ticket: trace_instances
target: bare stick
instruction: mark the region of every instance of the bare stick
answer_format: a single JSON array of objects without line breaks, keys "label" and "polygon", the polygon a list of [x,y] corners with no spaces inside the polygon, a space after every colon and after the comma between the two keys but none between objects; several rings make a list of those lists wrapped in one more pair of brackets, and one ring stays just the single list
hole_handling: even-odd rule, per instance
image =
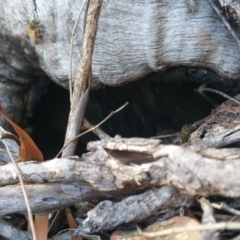
[{"label": "bare stick", "polygon": [[74,26],[72,30],[71,37],[70,47],[69,60],[69,84],[70,98],[70,102],[72,102],[73,93],[72,90],[72,59],[73,47],[73,43],[76,31],[77,26],[82,12],[84,7],[86,3],[86,0],[85,0],[81,8],[77,18],[75,22]]},{"label": "bare stick", "polygon": [[231,97],[228,95],[224,93],[214,89],[205,87],[205,85],[201,85],[198,89],[199,92],[206,91],[215,93],[224,97],[225,98],[230,100],[239,105],[240,105],[240,101],[239,101],[236,99],[232,97]]},{"label": "bare stick", "polygon": [[10,158],[11,158],[13,164],[16,168],[18,176],[21,186],[22,190],[26,205],[28,213],[28,216],[32,232],[33,238],[33,240],[37,240],[36,236],[35,229],[33,221],[32,213],[31,209],[27,195],[24,185],[23,178],[22,180],[21,172],[18,166],[14,160],[12,155],[5,140],[3,140],[3,142],[5,146]]},{"label": "bare stick", "polygon": [[220,18],[223,22],[226,27],[229,31],[236,42],[237,42],[239,46],[240,48],[240,41],[236,34],[227,20],[223,15],[220,10],[219,10],[215,4],[212,0],[208,0],[208,1],[210,5]]},{"label": "bare stick", "polygon": [[179,135],[179,131],[178,133],[168,134],[164,135],[160,135],[151,137],[149,138],[154,139],[169,138],[174,136],[178,136]]},{"label": "bare stick", "polygon": [[185,232],[199,231],[210,230],[240,230],[240,222],[221,222],[217,223],[205,224],[204,225],[189,227],[179,227],[167,229],[161,231],[153,232],[145,232],[141,230],[138,226],[136,226],[138,231],[140,235],[151,238],[154,237],[164,236],[172,234],[180,233]]},{"label": "bare stick", "polygon": [[[98,21],[99,16],[102,2],[102,0],[90,0],[90,1],[87,13],[85,33],[84,33],[82,50],[82,54],[75,82],[71,107],[67,128],[65,143],[69,142],[69,140],[76,136],[80,131],[82,124],[88,100],[90,88],[91,80],[92,57],[97,29]],[[69,156],[74,155],[78,140],[75,140],[64,149],[63,156]]]},{"label": "bare stick", "polygon": [[122,110],[124,108],[130,103],[126,102],[125,104],[116,110],[111,112],[108,116],[95,126],[92,128],[78,135],[65,144],[63,147],[56,156],[55,158],[58,158],[63,150],[73,141],[87,133],[92,131],[99,127],[100,126],[115,114]]},{"label": "bare stick", "polygon": [[92,129],[92,131],[95,135],[99,137],[99,139],[104,139],[109,138],[111,137],[99,128],[97,128],[89,122],[88,122],[86,118],[84,118],[83,127],[85,128],[84,130]]},{"label": "bare stick", "polygon": [[215,107],[219,104],[217,104],[206,95],[203,91],[199,91],[199,89],[198,89],[193,90],[197,93],[208,102],[214,107]]},{"label": "bare stick", "polygon": [[221,204],[213,203],[212,202],[212,207],[216,208],[217,209],[223,210],[230,213],[234,215],[236,215],[240,216],[240,211],[235,209],[231,207],[225,203],[219,203]]}]

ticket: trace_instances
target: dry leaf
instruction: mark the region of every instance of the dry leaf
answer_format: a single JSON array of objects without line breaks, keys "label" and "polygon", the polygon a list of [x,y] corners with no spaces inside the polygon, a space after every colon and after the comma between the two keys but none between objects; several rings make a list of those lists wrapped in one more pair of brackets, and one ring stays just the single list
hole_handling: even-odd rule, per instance
[{"label": "dry leaf", "polygon": [[38,240],[43,240],[47,239],[48,231],[48,224],[49,220],[48,215],[35,215],[35,228],[36,236]]},{"label": "dry leaf", "polygon": [[114,231],[111,235],[110,240],[146,240],[147,238],[143,236],[141,236],[137,233],[139,232],[135,230],[133,231]]},{"label": "dry leaf", "polygon": [[[158,232],[160,231],[178,227],[190,227],[197,226],[201,225],[198,221],[192,218],[185,216],[177,216],[163,222],[158,221],[152,224],[143,230],[145,232]],[[191,231],[193,232],[188,231],[190,232],[174,233],[165,236],[161,236],[150,238],[153,240],[192,240],[192,239],[196,240],[200,240],[202,239],[202,235],[200,231]]]},{"label": "dry leaf", "polygon": [[0,103],[0,111],[1,115],[5,118],[7,122],[11,124],[11,125],[14,129],[18,135],[20,139],[21,146],[20,147],[20,155],[18,161],[18,162],[31,160],[42,161],[43,161],[43,156],[41,152],[35,144],[29,135],[21,128],[10,119],[4,112]]},{"label": "dry leaf", "polygon": [[[73,217],[69,208],[66,208],[66,213],[68,221],[69,227],[72,229],[77,229],[78,227],[78,226],[74,218]],[[71,231],[72,233],[72,240],[82,240],[82,238],[80,237],[74,237],[73,235],[73,231]]]},{"label": "dry leaf", "polygon": [[[0,111],[1,115],[5,118],[8,123],[10,123],[18,135],[20,139],[20,155],[18,159],[18,162],[22,162],[30,160],[35,160],[39,162],[43,161],[43,155],[29,135],[21,128],[10,119],[4,112],[0,103]],[[36,236],[38,240],[45,240],[47,239],[48,231],[48,221],[49,223],[48,215],[44,215],[40,216],[41,215],[35,215],[35,226]]]}]

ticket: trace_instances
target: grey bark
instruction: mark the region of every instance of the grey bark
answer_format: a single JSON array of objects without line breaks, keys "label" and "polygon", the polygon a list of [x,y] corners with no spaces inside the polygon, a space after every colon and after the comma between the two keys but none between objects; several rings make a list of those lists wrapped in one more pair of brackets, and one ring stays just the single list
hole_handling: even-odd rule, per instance
[{"label": "grey bark", "polygon": [[[196,125],[197,127],[193,133],[191,133],[189,140],[186,144],[187,145],[197,146],[203,148],[213,147],[217,148],[221,148],[225,147],[232,146],[238,147],[240,140],[240,132],[239,123],[240,119],[239,115],[240,109],[240,105],[230,100],[228,100],[216,108],[214,110],[209,116],[189,126],[193,126]],[[240,99],[240,95],[238,95],[234,98],[239,101]]]},{"label": "grey bark", "polygon": [[[100,18],[93,57],[93,86],[106,85],[119,85],[140,79],[154,71],[163,72],[167,69],[174,66],[199,67],[216,71],[226,82],[230,79],[239,79],[239,67],[240,61],[239,46],[216,13],[209,5],[207,0],[195,1],[194,10],[190,12],[187,0],[143,1],[130,0],[120,1],[104,1]],[[18,0],[8,1],[0,0],[0,77],[9,83],[25,85],[34,85],[40,76],[47,74],[53,80],[63,87],[68,88],[69,47],[72,28],[84,1],[65,1],[61,2],[54,0],[45,2],[41,1],[28,1]],[[24,99],[33,94],[30,90],[20,95],[11,90],[6,97],[0,96],[0,101],[4,103],[4,108],[7,113],[12,112],[9,116],[18,123],[22,122],[22,118],[27,116],[23,112],[28,110],[29,102],[22,106]],[[78,25],[74,43],[73,58],[73,80],[75,78],[81,54],[80,50],[82,45],[84,12],[83,12]],[[42,38],[39,44],[33,44],[27,33],[28,24],[34,19],[40,20]],[[17,103],[8,109],[9,101]]]},{"label": "grey bark", "polygon": [[[101,13],[93,58],[93,74],[94,84],[118,85],[125,82],[136,80],[153,71],[159,71],[172,66],[194,66],[210,68],[223,76],[238,80],[240,59],[238,45],[206,0],[196,1],[194,13],[189,12],[187,0],[176,1],[105,1]],[[61,2],[52,0],[47,2],[38,1],[34,2],[16,1],[8,2],[1,0],[1,19],[0,23],[1,35],[1,58],[11,66],[23,73],[35,75],[42,71],[46,72],[51,78],[63,86],[68,87],[68,56],[71,31],[83,1],[71,2],[67,1]],[[40,44],[32,45],[27,36],[27,25],[34,17],[40,21],[42,28],[42,40]],[[83,13],[79,23],[74,44],[73,67],[75,77],[81,53],[80,53],[83,29]],[[2,69],[0,74],[9,77]],[[20,80],[21,74],[13,78]]]},{"label": "grey bark", "polygon": [[[214,212],[210,202],[204,198],[201,198],[199,201],[201,205],[201,207],[203,211],[202,220],[202,224],[215,223],[216,223],[216,219],[214,217]],[[202,240],[206,240],[210,239],[215,240],[219,240],[219,232],[213,231],[203,231],[202,234]]]},{"label": "grey bark", "polygon": [[32,234],[29,234],[31,233],[25,231],[21,231],[21,230],[14,227],[1,219],[0,220],[0,236],[5,238],[6,239],[16,239],[27,240],[31,240],[32,238]]},{"label": "grey bark", "polygon": [[[231,151],[212,149],[187,148],[187,147],[168,145],[160,145],[158,140],[138,139],[128,139],[114,138],[116,139],[103,140],[89,143],[88,147],[92,151],[83,156],[84,161],[72,159],[55,159],[40,163],[34,163],[28,162],[19,164],[26,186],[29,197],[31,203],[32,211],[38,213],[51,211],[71,205],[79,201],[88,201],[91,199],[97,199],[108,198],[118,195],[134,194],[140,190],[155,187],[167,186],[185,190],[189,195],[211,196],[220,195],[228,197],[236,198],[240,197],[239,180],[236,176],[238,175],[240,150]],[[0,183],[6,187],[0,187],[0,204],[1,208],[0,213],[4,214],[12,212],[26,212],[20,185],[11,186],[18,183],[16,171],[12,164],[8,164],[0,167]]]},{"label": "grey bark", "polygon": [[117,203],[109,201],[104,201],[99,204],[92,210],[88,212],[88,216],[85,220],[77,219],[79,223],[79,227],[75,234],[78,236],[82,236],[83,234],[87,234],[112,229],[124,223],[128,223],[133,221],[138,222],[147,217],[151,215],[155,212],[160,209],[176,208],[182,206],[188,206],[192,205],[193,199],[189,196],[182,193],[173,188],[165,187],[161,188],[147,191],[137,196],[132,196],[125,199]]}]

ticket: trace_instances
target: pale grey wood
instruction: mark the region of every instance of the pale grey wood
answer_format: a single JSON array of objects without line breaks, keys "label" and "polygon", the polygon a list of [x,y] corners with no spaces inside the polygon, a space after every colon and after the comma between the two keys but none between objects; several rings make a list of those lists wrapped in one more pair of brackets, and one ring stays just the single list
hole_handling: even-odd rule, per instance
[{"label": "pale grey wood", "polygon": [[[88,187],[80,187],[72,185],[67,185],[56,183],[52,184],[51,183],[47,184],[26,184],[25,186],[31,208],[33,214],[44,214],[54,212],[77,203],[80,201],[90,201],[90,199],[94,199],[94,194],[92,189]],[[0,190],[1,197],[0,202],[0,206],[4,206],[0,211],[0,215],[3,215],[13,213],[18,213],[27,214],[27,210],[25,201],[22,192],[20,185],[15,185],[13,186],[1,187]]]},{"label": "pale grey wood", "polygon": [[[233,102],[232,100],[228,100],[223,103],[214,109],[211,114],[207,117],[193,124],[189,125],[195,131],[190,131],[189,141],[184,145],[190,145],[197,146],[203,148],[220,148],[232,146],[239,147],[240,137],[240,130],[239,126],[240,118],[239,116],[240,110],[239,102],[240,98],[239,94],[233,98],[238,102]],[[197,127],[194,129],[194,125]]]},{"label": "pale grey wood", "polygon": [[88,217],[85,219],[77,219],[79,223],[79,227],[76,231],[77,236],[81,236],[83,234],[88,234],[113,229],[120,225],[124,223],[135,222],[139,222],[143,219],[148,217],[155,213],[159,210],[167,209],[176,208],[184,206],[189,206],[193,204],[193,198],[173,188],[169,187],[164,187],[157,189],[149,190],[141,194],[135,196],[131,196],[122,200],[118,202],[104,201],[98,204],[95,208],[88,212]]},{"label": "pale grey wood", "polygon": [[[97,200],[114,199],[120,196],[125,197],[131,195],[138,194],[143,191],[131,189],[130,190],[126,189],[115,191],[105,191],[107,192],[96,191],[90,186],[86,184],[77,182],[70,182],[65,184],[61,183],[26,184],[25,187],[30,204],[31,208],[33,214],[45,214],[57,211],[81,202],[87,202]],[[27,214],[27,210],[25,200],[23,196],[22,190],[20,185],[15,185],[11,186],[0,187],[0,196],[1,194],[0,203],[1,208],[0,211],[0,215],[4,215],[14,213],[18,213]]]},{"label": "pale grey wood", "polygon": [[[212,207],[210,202],[206,199],[205,198],[201,198],[199,201],[201,205],[201,207],[203,211],[202,220],[201,219],[202,224],[216,223],[216,220],[214,216],[214,211]],[[215,240],[219,240],[219,232],[209,230],[211,231],[203,231],[202,234],[202,240],[210,240],[208,239]]]},{"label": "pale grey wood", "polygon": [[[154,71],[163,72],[170,67],[183,66],[210,69],[221,75],[224,82],[233,79],[239,80],[240,70],[240,54],[238,45],[219,17],[209,5],[207,0],[195,1],[193,12],[189,8],[188,0],[156,0],[133,0],[113,1],[105,0],[103,3],[93,57],[93,86],[106,85],[119,85],[140,79]],[[0,0],[0,81],[6,82],[10,90],[0,95],[0,99],[12,119],[23,125],[28,113],[31,96],[40,96],[38,92],[32,92],[32,87],[37,83],[39,76],[47,75],[61,86],[68,88],[69,55],[71,31],[84,1],[62,1],[52,0],[48,1]],[[77,30],[74,42],[73,59],[73,80],[75,78],[81,55],[80,51],[82,43],[84,11],[83,12]],[[39,44],[35,44],[29,38],[27,32],[28,24],[34,19],[39,19],[42,38]],[[20,94],[14,90],[20,87],[27,85],[28,89]],[[5,91],[6,87],[1,84],[0,91]],[[2,126],[4,121],[0,120]]]},{"label": "pale grey wood", "polygon": [[[68,184],[71,186],[63,191],[71,191],[73,185],[76,184],[81,187],[85,186],[83,183],[92,189],[99,191],[103,194],[112,191],[128,190],[131,191],[141,188],[147,188],[155,186],[159,187],[164,185],[171,186],[182,189],[183,188],[190,194],[194,195],[209,196],[219,195],[236,198],[240,196],[240,181],[237,177],[240,164],[239,158],[240,154],[237,150],[233,151],[229,151],[214,149],[201,149],[199,148],[157,144],[146,139],[115,139],[97,141],[88,146],[93,150],[83,156],[84,161],[69,159],[55,159],[40,163],[18,163],[25,182],[32,183],[43,183],[47,186],[51,183],[55,182]],[[3,187],[4,184],[6,193],[11,186],[6,185],[18,183],[16,171],[12,164],[8,164],[0,167],[0,182]],[[144,141],[145,143],[145,153],[144,150]],[[218,177],[221,173],[221,178]]]},{"label": "pale grey wood", "polygon": [[1,219],[0,220],[0,236],[3,237],[5,238],[3,239],[12,240],[18,239],[25,240],[31,240],[33,239],[32,236],[29,232],[23,231],[15,227],[14,227]]},{"label": "pale grey wood", "polygon": [[79,64],[76,77],[74,87],[73,94],[74,95],[70,96],[71,100],[71,107],[69,115],[66,133],[65,137],[64,144],[68,144],[63,151],[62,156],[67,157],[74,155],[78,144],[78,138],[73,141],[71,140],[81,133],[80,132],[88,102],[89,95],[91,86],[92,76],[92,58],[97,31],[99,17],[101,9],[102,4],[102,0],[90,0],[88,4],[86,19],[85,29],[83,38],[82,51],[82,57]]},{"label": "pale grey wood", "polygon": [[231,16],[239,21],[240,19],[240,2],[237,0],[219,0],[219,1],[222,7],[223,6],[228,8],[227,10],[229,15],[231,15]]},{"label": "pale grey wood", "polygon": [[[121,1],[109,1],[105,0],[102,8],[93,59],[93,76],[95,85],[101,83],[109,85],[118,85],[141,78],[153,71],[161,71],[172,66],[186,66],[210,68],[223,76],[238,80],[240,57],[238,46],[220,19],[205,0],[195,2],[194,12],[190,12],[188,8],[188,0],[175,1],[171,0],[157,1],[150,0],[146,1],[127,0]],[[32,1],[28,2],[16,0],[8,1],[1,0],[0,19],[1,58],[15,69],[27,74],[36,75],[43,70],[55,81],[64,87],[68,87],[69,46],[72,27],[80,9],[84,1]],[[34,17],[40,21],[42,28],[42,41],[38,44],[33,45],[27,36],[27,25]],[[73,66],[73,78],[74,80],[79,61],[83,29],[83,14],[79,23],[74,43]],[[10,72],[0,68],[0,74],[6,77]],[[22,74],[15,75],[14,80],[22,81]]]}]

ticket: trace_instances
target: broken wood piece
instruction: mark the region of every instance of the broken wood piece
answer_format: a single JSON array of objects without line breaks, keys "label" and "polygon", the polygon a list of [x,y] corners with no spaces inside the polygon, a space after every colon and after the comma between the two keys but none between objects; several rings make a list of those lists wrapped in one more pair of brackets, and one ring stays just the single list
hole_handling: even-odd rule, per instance
[{"label": "broken wood piece", "polygon": [[[234,103],[230,100],[228,100],[216,108],[214,110],[209,116],[197,122],[190,125],[189,129],[194,129],[190,134],[188,141],[185,145],[192,146],[197,146],[203,148],[213,148],[234,147],[238,147],[240,143],[240,129],[239,125],[240,119],[240,106],[236,103]],[[240,98],[240,95],[238,95],[235,97],[239,102]],[[197,125],[197,129],[193,128]]]},{"label": "broken wood piece", "polygon": [[[61,197],[63,186],[68,185],[68,188],[73,189],[80,187],[88,187],[88,191],[99,191],[103,195],[114,191],[120,195],[127,191],[130,192],[142,189],[142,190],[154,187],[168,186],[183,189],[190,195],[210,196],[219,195],[236,198],[240,196],[240,179],[236,178],[240,164],[239,158],[240,152],[238,149],[233,150],[217,149],[202,149],[194,147],[187,147],[171,145],[161,145],[160,141],[151,139],[142,139],[138,138],[128,139],[118,137],[111,139],[98,141],[89,143],[88,147],[91,151],[83,155],[83,162],[78,159],[70,158],[54,159],[40,163],[30,162],[18,164],[21,170],[24,181],[29,184],[38,191],[35,195],[44,196],[47,188],[51,189],[51,184],[56,183],[56,189],[51,191],[55,194],[54,199],[58,197],[62,200],[65,207],[65,196]],[[11,199],[12,189],[17,186],[10,186],[19,182],[14,166],[11,163],[4,166],[0,166],[0,185],[5,187],[0,188],[4,193],[8,192],[8,198]],[[61,205],[60,199],[57,206]],[[61,192],[56,192],[57,188]],[[218,177],[221,172],[221,178]],[[73,194],[73,198],[77,197]],[[18,192],[19,196],[22,194]]]},{"label": "broken wood piece", "polygon": [[78,219],[77,220],[79,223],[79,228],[75,232],[78,237],[84,234],[88,234],[101,231],[113,229],[119,225],[124,223],[128,223],[133,221],[138,222],[147,217],[151,215],[155,212],[160,209],[176,208],[182,206],[188,206],[192,205],[193,198],[191,196],[187,195],[182,192],[170,187],[161,187],[163,188],[149,190],[141,194],[133,196],[126,198],[121,201],[116,203],[109,201],[104,201],[98,204],[95,208],[88,212],[88,216],[86,220]]},{"label": "broken wood piece", "polygon": [[[214,217],[214,212],[212,207],[210,203],[207,199],[203,198],[202,197],[199,201],[201,205],[201,207],[203,211],[202,220],[202,224],[216,223],[216,221]],[[213,231],[209,230],[207,231],[203,231],[202,234],[202,239],[205,240],[210,240],[208,239],[214,240],[218,240],[219,238],[219,232],[218,232],[214,230]]]},{"label": "broken wood piece", "polygon": [[9,240],[17,239],[32,240],[32,234],[28,233],[30,232],[23,231],[13,226],[1,219],[0,220],[0,229],[1,237],[4,237],[4,239],[11,239]]}]

